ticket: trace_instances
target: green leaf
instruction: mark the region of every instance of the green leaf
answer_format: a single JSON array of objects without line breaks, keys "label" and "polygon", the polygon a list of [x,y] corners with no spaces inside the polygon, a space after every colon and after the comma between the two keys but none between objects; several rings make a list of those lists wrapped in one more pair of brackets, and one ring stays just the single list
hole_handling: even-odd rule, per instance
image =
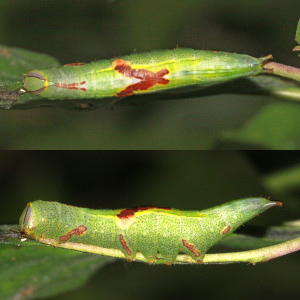
[{"label": "green leaf", "polygon": [[[300,44],[300,19],[299,19],[297,28],[295,37],[295,41],[299,44]],[[300,51],[300,45],[298,46],[297,46],[292,50],[295,51]]]},{"label": "green leaf", "polygon": [[290,192],[294,190],[299,188],[300,176],[300,165],[298,164],[283,170],[281,170],[278,172],[272,173],[268,175],[263,178],[263,182],[267,189],[271,190],[274,193],[280,194],[284,197]]},{"label": "green leaf", "polygon": [[[62,293],[76,288],[85,283],[95,270],[114,260],[114,259],[106,257],[57,248],[53,248],[37,242],[33,240],[25,239],[18,231],[18,225],[2,225],[0,228],[0,299],[4,300],[13,299],[29,299],[44,298]],[[242,234],[234,234],[225,239],[223,245],[241,249],[253,249],[259,247],[271,246],[287,240],[299,236],[300,230],[299,222],[294,222],[283,226],[272,227],[263,230],[264,233],[262,237],[258,237]]]},{"label": "green leaf", "polygon": [[62,249],[55,249],[31,240],[24,240],[24,237],[18,233],[18,226],[8,226],[4,225],[0,227],[0,300],[17,299],[29,299],[44,298],[77,288],[86,282],[91,275],[98,269],[114,259],[110,258]]},{"label": "green leaf", "polygon": [[297,28],[296,33],[295,40],[299,45],[300,43],[300,19],[299,19]]},{"label": "green leaf", "polygon": [[260,92],[262,93],[265,92],[283,99],[296,101],[300,101],[300,86],[296,83],[292,81],[278,77],[267,75],[256,75],[258,76],[249,77],[248,80],[255,84],[258,92],[260,87]]},{"label": "green leaf", "polygon": [[279,102],[275,103],[271,103],[265,107],[240,129],[233,131],[228,131],[223,134],[225,140],[237,141],[254,145],[269,149],[298,149],[300,146],[300,122],[299,124],[300,107],[295,103],[288,103]]},{"label": "green leaf", "polygon": [[245,233],[235,233],[227,237],[222,243],[224,246],[240,249],[255,249],[274,245],[290,240],[300,237],[300,227],[299,220],[287,223],[285,223],[281,226],[274,226],[265,228],[263,227],[247,226],[239,231]]}]

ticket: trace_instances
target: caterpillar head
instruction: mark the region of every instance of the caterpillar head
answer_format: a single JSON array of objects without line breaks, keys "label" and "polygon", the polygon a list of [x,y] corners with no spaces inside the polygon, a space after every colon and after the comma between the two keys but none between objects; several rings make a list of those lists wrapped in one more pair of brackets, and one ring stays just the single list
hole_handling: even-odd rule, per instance
[{"label": "caterpillar head", "polygon": [[40,94],[45,91],[49,84],[47,78],[43,72],[37,70],[33,70],[25,74],[23,82],[24,84],[24,88],[25,88],[27,92],[34,94]]},{"label": "caterpillar head", "polygon": [[19,224],[19,228],[21,233],[27,233],[32,230],[34,226],[33,222],[34,218],[33,217],[32,202],[28,203],[26,207],[23,211],[20,218]]}]

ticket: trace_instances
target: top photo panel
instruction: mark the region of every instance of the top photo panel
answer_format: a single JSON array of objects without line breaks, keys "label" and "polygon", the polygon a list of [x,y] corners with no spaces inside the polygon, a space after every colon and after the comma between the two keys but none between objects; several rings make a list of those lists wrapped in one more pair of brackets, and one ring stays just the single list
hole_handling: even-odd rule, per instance
[{"label": "top photo panel", "polygon": [[87,150],[91,149],[148,150],[209,150],[254,149],[261,150],[300,149],[300,0],[289,0],[282,2],[266,0],[243,1],[173,0],[157,1],[124,0],[80,1],[23,1],[9,0],[0,3],[0,149],[33,150],[46,149]]}]

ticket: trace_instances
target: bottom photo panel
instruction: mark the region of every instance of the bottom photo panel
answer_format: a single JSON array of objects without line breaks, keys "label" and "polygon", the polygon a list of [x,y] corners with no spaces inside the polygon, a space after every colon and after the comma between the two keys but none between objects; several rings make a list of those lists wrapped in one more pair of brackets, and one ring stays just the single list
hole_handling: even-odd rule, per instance
[{"label": "bottom photo panel", "polygon": [[51,300],[112,299],[215,299],[228,298],[236,300],[299,298],[300,202],[300,152],[250,151],[208,151],[120,152],[90,151],[76,152],[2,151],[0,158],[0,188],[1,206],[0,229],[0,300],[47,299]]}]

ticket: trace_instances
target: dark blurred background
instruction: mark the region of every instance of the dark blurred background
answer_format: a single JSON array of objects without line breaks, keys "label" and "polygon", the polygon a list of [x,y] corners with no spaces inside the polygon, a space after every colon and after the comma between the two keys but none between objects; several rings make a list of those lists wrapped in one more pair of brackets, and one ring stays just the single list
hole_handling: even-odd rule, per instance
[{"label": "dark blurred background", "polygon": [[[99,208],[120,208],[144,205],[170,206],[182,209],[199,210],[232,200],[252,196],[263,196],[282,201],[284,205],[282,208],[274,208],[252,220],[250,224],[262,226],[279,225],[283,222],[299,219],[300,203],[300,154],[296,152],[245,152],[220,151],[156,152],[74,152],[44,152],[2,151],[0,155],[0,176],[1,224],[16,223],[27,202],[38,199],[58,201],[84,207]],[[173,267],[161,266],[149,266],[139,263],[131,263],[121,260],[104,267],[81,289],[51,299],[55,300],[68,299],[165,299],[170,298],[199,299],[211,299],[224,298],[253,300],[266,298],[279,299],[286,297],[297,300],[300,296],[299,283],[299,253],[295,253],[260,265],[190,266]]]},{"label": "dark blurred background", "polygon": [[[132,0],[45,1],[35,0],[28,1],[2,0],[0,4],[0,43],[6,45],[47,53],[59,59],[61,63],[96,60],[131,53],[135,51],[146,51],[156,49],[173,48],[177,46],[244,53],[259,57],[272,53],[277,62],[296,65],[297,57],[290,50],[295,46],[294,37],[299,16],[300,6],[299,0],[210,1],[206,0],[150,0],[146,1]],[[225,130],[234,130],[244,124],[266,105],[278,100],[271,96],[243,95],[219,95],[190,99],[148,102],[137,106],[117,104],[112,111],[109,105],[90,112],[68,111],[57,108],[46,108],[23,111],[0,111],[0,121],[6,126],[0,126],[0,148],[5,149],[174,149],[242,148],[244,144],[234,145],[220,145],[217,140]],[[289,140],[287,147],[293,147]],[[245,145],[244,148],[256,146]],[[289,106],[298,105],[292,102]]]}]

